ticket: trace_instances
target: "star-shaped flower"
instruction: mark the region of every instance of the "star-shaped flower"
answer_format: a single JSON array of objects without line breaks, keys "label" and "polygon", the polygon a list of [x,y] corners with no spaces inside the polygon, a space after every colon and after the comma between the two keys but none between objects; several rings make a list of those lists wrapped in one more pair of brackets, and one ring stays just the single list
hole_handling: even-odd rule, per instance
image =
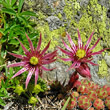
[{"label": "star-shaped flower", "polygon": [[89,47],[92,37],[94,33],[93,31],[89,38],[85,46],[83,45],[79,31],[80,30],[77,30],[78,34],[78,45],[75,45],[70,36],[67,32],[67,35],[68,39],[71,46],[70,47],[62,40],[63,43],[67,50],[61,49],[63,48],[58,47],[61,51],[67,55],[68,55],[69,58],[59,58],[62,59],[64,61],[71,61],[73,62],[69,69],[67,71],[70,69],[75,68],[79,68],[82,63],[89,63],[93,65],[98,65],[93,63],[94,62],[90,62],[93,60],[93,56],[99,54],[101,54],[104,50],[108,49],[106,48],[97,52],[92,52],[92,51],[96,46],[100,40],[101,38],[98,39],[94,45],[90,48]]},{"label": "star-shaped flower", "polygon": [[39,72],[40,74],[42,70],[49,71],[53,70],[55,68],[49,69],[48,69],[44,66],[43,65],[52,63],[53,62],[57,59],[54,58],[57,56],[57,50],[53,51],[54,52],[48,53],[46,54],[47,49],[49,48],[50,42],[49,40],[49,42],[45,48],[41,51],[40,49],[42,38],[41,39],[41,35],[40,33],[40,37],[37,48],[34,48],[32,42],[26,33],[26,36],[28,40],[30,48],[30,51],[26,49],[22,43],[21,43],[19,39],[18,39],[23,50],[25,54],[25,56],[12,53],[8,52],[9,54],[13,55],[13,56],[18,58],[22,60],[23,61],[14,64],[8,65],[8,67],[12,67],[23,66],[23,68],[16,73],[12,78],[13,78],[21,74],[26,71],[30,71],[29,72],[27,76],[26,83],[26,89],[27,87],[32,75],[34,74],[35,76],[35,86],[37,83]]}]

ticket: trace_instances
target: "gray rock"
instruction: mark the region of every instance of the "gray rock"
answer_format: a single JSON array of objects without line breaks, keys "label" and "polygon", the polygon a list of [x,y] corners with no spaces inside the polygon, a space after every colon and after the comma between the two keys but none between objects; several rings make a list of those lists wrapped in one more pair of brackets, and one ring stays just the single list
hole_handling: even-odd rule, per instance
[{"label": "gray rock", "polygon": [[100,4],[105,7],[108,8],[110,7],[110,3],[109,0],[98,0],[99,4]]},{"label": "gray rock", "polygon": [[46,4],[47,2],[48,6],[49,6],[53,9],[58,8],[63,8],[65,5],[65,1],[63,0],[44,0]]},{"label": "gray rock", "polygon": [[108,66],[110,67],[110,56],[107,54],[105,54],[104,58]]},{"label": "gray rock", "polygon": [[63,23],[58,17],[54,16],[50,16],[45,20],[48,22],[50,30],[57,29],[61,26],[63,26]]},{"label": "gray rock", "polygon": [[[97,75],[99,74],[97,74],[99,69],[98,68],[100,67],[96,66],[95,66],[88,64],[90,68],[92,79],[94,82],[102,86],[103,85],[107,84],[107,82],[106,78],[101,78]],[[97,55],[92,58],[94,58],[92,62],[97,64],[97,61],[101,59],[102,59],[102,55]]]},{"label": "gray rock", "polygon": [[78,1],[81,7],[86,7],[89,3],[90,0],[77,0],[77,3]]},{"label": "gray rock", "polygon": [[70,76],[74,71],[74,69],[71,70],[67,72],[67,70],[69,67],[69,66],[63,63],[57,61],[53,63],[49,65],[48,64],[48,68],[52,68],[56,67],[57,68],[52,71],[47,72],[43,72],[43,77],[47,78],[45,79],[51,79],[49,80],[55,81],[57,78],[59,82],[60,81],[62,83],[66,80],[65,84],[67,84],[69,80]]}]

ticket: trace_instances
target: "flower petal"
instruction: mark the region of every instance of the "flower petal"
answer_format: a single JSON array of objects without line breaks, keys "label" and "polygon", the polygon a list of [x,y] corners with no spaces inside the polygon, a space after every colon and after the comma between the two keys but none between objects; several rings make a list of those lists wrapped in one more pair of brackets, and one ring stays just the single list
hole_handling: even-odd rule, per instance
[{"label": "flower petal", "polygon": [[83,58],[82,60],[81,58],[81,62],[88,62],[92,60],[93,60],[93,58],[89,59],[87,58]]},{"label": "flower petal", "polygon": [[72,55],[74,54],[72,53],[67,51],[59,47],[58,47],[61,51],[67,55],[71,56]]},{"label": "flower petal", "polygon": [[32,42],[26,33],[26,36],[28,40],[30,47],[32,53],[34,50],[34,48]]},{"label": "flower petal", "polygon": [[60,59],[64,61],[74,61],[74,59],[70,58],[65,58],[57,57]]},{"label": "flower petal", "polygon": [[47,53],[46,55],[41,58],[43,59],[50,59],[55,56],[57,56],[57,50],[54,51],[50,53]]},{"label": "flower petal", "polygon": [[26,64],[28,62],[23,62],[25,61],[21,62],[20,62],[8,65],[7,67],[13,67],[22,66]]},{"label": "flower petal", "polygon": [[78,35],[78,45],[79,49],[82,48],[82,42],[81,37],[79,31],[79,29],[77,29]]},{"label": "flower petal", "polygon": [[49,64],[55,61],[56,61],[56,59],[52,59],[50,60],[44,60],[42,64]]},{"label": "flower petal", "polygon": [[41,44],[42,39],[41,34],[40,32],[40,36],[37,48],[35,49],[38,51],[39,51]]},{"label": "flower petal", "polygon": [[95,32],[92,32],[84,48],[86,50],[87,50],[91,41],[92,37],[94,33]]},{"label": "flower petal", "polygon": [[29,71],[28,75],[26,79],[26,86],[25,86],[27,90],[27,88],[28,84],[31,78],[33,73],[35,70],[35,68],[31,68]]},{"label": "flower petal", "polygon": [[25,67],[23,68],[16,73],[11,79],[17,76],[18,76],[24,72],[28,70],[28,67]]},{"label": "flower petal", "polygon": [[42,55],[46,52],[50,45],[50,40],[49,42],[46,47],[45,47],[41,53]]},{"label": "flower petal", "polygon": [[88,56],[100,54],[105,50],[109,49],[110,48],[106,48],[101,50],[100,51],[88,54]]},{"label": "flower petal", "polygon": [[93,65],[94,66],[98,66],[100,64],[96,64],[90,61],[91,62],[87,62]]},{"label": "flower petal", "polygon": [[93,47],[89,49],[88,52],[89,52],[95,48],[99,41],[100,41],[101,37],[97,40],[97,42],[92,46]]},{"label": "flower petal", "polygon": [[67,49],[68,50],[74,53],[74,52],[62,39],[62,41],[64,45]]},{"label": "flower petal", "polygon": [[75,66],[77,62],[75,60],[74,63],[67,69],[67,73],[70,69],[75,68]]},{"label": "flower petal", "polygon": [[67,32],[67,36],[72,48],[73,48],[76,53],[76,47],[71,38],[69,34]]},{"label": "flower petal", "polygon": [[39,72],[38,74],[38,71],[39,70],[37,66],[35,73],[35,86],[37,84],[38,76]]},{"label": "flower petal", "polygon": [[16,54],[8,52],[9,54],[20,59],[24,59],[25,58],[21,55]]},{"label": "flower petal", "polygon": [[54,69],[56,68],[49,69],[45,68],[47,67],[41,66],[42,69],[46,71],[52,71]]},{"label": "flower petal", "polygon": [[30,54],[30,53],[21,42],[17,37],[18,42],[19,41],[22,48],[27,56],[31,55]]}]

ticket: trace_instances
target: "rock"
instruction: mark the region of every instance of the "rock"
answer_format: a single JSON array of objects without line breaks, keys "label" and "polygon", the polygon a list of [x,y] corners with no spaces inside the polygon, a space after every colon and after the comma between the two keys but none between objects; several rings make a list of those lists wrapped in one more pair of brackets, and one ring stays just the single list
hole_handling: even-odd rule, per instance
[{"label": "rock", "polygon": [[[104,86],[107,82],[106,78],[100,78],[98,75],[98,68],[100,67],[96,66],[95,66],[88,64],[90,68],[92,79],[95,83],[97,83],[102,86],[103,84]],[[97,55],[92,58],[95,58],[91,61],[96,64],[97,64],[98,60],[102,59],[102,55]]]},{"label": "rock", "polygon": [[67,72],[67,70],[69,67],[69,66],[63,63],[57,61],[53,63],[49,65],[48,64],[48,68],[52,68],[56,67],[57,68],[52,71],[47,72],[43,71],[43,77],[50,80],[55,81],[57,78],[59,82],[60,81],[62,84],[66,79],[66,83],[64,84],[67,84],[69,80],[70,76],[74,71],[74,69],[71,70]]},{"label": "rock", "polygon": [[109,55],[106,53],[104,57],[105,60],[108,66],[110,67],[110,55]]},{"label": "rock", "polygon": [[89,3],[90,0],[77,0],[77,3],[78,1],[81,7],[86,7]]},{"label": "rock", "polygon": [[58,29],[60,26],[63,26],[63,23],[58,17],[54,16],[50,16],[45,20],[48,22],[50,30]]},{"label": "rock", "polygon": [[44,0],[46,4],[47,2],[48,6],[49,6],[54,9],[55,8],[61,8],[65,6],[65,1],[63,0]]},{"label": "rock", "polygon": [[99,4],[100,4],[105,7],[108,8],[110,7],[110,3],[109,0],[98,0]]}]

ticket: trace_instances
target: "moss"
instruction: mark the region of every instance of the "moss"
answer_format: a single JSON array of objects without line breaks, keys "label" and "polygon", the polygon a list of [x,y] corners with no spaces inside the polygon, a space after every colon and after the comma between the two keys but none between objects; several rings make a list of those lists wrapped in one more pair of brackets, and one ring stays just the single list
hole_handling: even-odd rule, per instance
[{"label": "moss", "polygon": [[98,71],[99,76],[103,77],[108,76],[108,68],[106,63],[104,59],[103,59],[97,63],[99,63],[99,73]]}]

